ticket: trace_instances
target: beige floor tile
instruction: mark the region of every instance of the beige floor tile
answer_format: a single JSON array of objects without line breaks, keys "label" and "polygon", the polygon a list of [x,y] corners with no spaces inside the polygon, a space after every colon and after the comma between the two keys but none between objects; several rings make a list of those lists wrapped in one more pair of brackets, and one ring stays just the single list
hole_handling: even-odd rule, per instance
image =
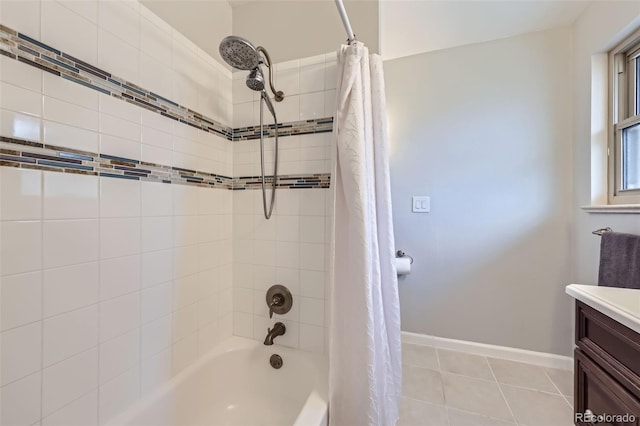
[{"label": "beige floor tile", "polygon": [[441,374],[437,371],[408,365],[403,365],[403,384],[402,395],[408,397],[435,404],[444,405],[444,397]]},{"label": "beige floor tile", "polygon": [[486,358],[482,356],[447,350],[442,349],[438,349],[438,354],[441,371],[459,374],[471,377],[493,380],[493,376],[490,369]]},{"label": "beige floor tile", "polygon": [[513,413],[518,424],[530,426],[569,426],[573,425],[573,413],[571,408],[562,396],[506,385],[501,385],[503,391],[506,399]]},{"label": "beige floor tile", "polygon": [[435,348],[421,345],[409,344],[402,343],[402,360],[403,364],[417,366],[434,370],[438,370],[439,368],[436,350]]},{"label": "beige floor tile", "polygon": [[573,371],[547,368],[545,370],[547,374],[551,380],[557,387],[563,395],[571,397],[574,395],[574,380]]},{"label": "beige floor tile", "polygon": [[546,374],[544,368],[530,364],[505,360],[493,358],[489,358],[488,360],[498,382],[552,393],[558,393],[558,391]]},{"label": "beige floor tile", "polygon": [[446,407],[432,404],[404,397],[403,396],[401,403],[400,418],[396,425],[397,426],[448,426]]},{"label": "beige floor tile", "polygon": [[452,374],[442,373],[445,397],[447,407],[463,410],[481,415],[510,421],[513,420],[511,414],[501,393],[498,384],[494,381],[490,381],[457,375]]},{"label": "beige floor tile", "polygon": [[501,420],[466,412],[449,408],[447,409],[450,426],[507,426],[511,425],[515,426],[516,423],[512,421]]}]

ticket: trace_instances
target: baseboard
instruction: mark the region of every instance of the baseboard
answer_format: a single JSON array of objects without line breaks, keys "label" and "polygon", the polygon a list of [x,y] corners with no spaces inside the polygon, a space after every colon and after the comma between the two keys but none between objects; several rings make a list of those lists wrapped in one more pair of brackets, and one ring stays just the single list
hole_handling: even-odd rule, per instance
[{"label": "baseboard", "polygon": [[402,331],[402,343],[416,344],[451,350],[473,354],[532,364],[544,367],[568,370],[573,370],[574,361],[572,357],[558,355],[515,348],[451,339],[414,333]]}]

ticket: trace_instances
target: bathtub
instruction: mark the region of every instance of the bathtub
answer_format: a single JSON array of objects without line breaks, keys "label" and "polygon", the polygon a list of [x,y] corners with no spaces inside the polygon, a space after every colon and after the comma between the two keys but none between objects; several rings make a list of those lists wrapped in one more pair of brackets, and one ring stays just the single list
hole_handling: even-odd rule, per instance
[{"label": "bathtub", "polygon": [[[266,346],[259,342],[237,337],[230,337],[197,362],[183,371],[122,414],[110,421],[108,425],[149,425],[160,426],[205,425],[296,425],[326,425],[328,417],[328,364],[325,356],[278,346]],[[279,370],[271,367],[269,360],[273,353],[282,356],[283,364]]]}]

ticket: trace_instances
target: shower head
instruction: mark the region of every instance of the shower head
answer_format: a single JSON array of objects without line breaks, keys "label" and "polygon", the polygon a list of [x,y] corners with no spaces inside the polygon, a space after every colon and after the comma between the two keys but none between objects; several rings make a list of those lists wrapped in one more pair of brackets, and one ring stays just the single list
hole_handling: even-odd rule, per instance
[{"label": "shower head", "polygon": [[238,36],[227,36],[220,42],[219,51],[223,59],[230,65],[237,69],[244,70],[254,70],[260,63],[261,59],[257,49],[250,41]]},{"label": "shower head", "polygon": [[246,78],[246,85],[252,90],[257,91],[261,91],[265,88],[265,84],[263,74],[259,66],[255,67]]}]

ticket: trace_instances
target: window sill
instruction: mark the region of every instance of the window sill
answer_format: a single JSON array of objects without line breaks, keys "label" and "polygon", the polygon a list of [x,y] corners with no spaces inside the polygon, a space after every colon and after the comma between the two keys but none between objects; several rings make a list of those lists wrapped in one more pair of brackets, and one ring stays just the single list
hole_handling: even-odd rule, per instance
[{"label": "window sill", "polygon": [[640,214],[640,204],[621,204],[615,205],[594,205],[582,206],[581,209],[588,213],[605,213],[628,214]]}]

